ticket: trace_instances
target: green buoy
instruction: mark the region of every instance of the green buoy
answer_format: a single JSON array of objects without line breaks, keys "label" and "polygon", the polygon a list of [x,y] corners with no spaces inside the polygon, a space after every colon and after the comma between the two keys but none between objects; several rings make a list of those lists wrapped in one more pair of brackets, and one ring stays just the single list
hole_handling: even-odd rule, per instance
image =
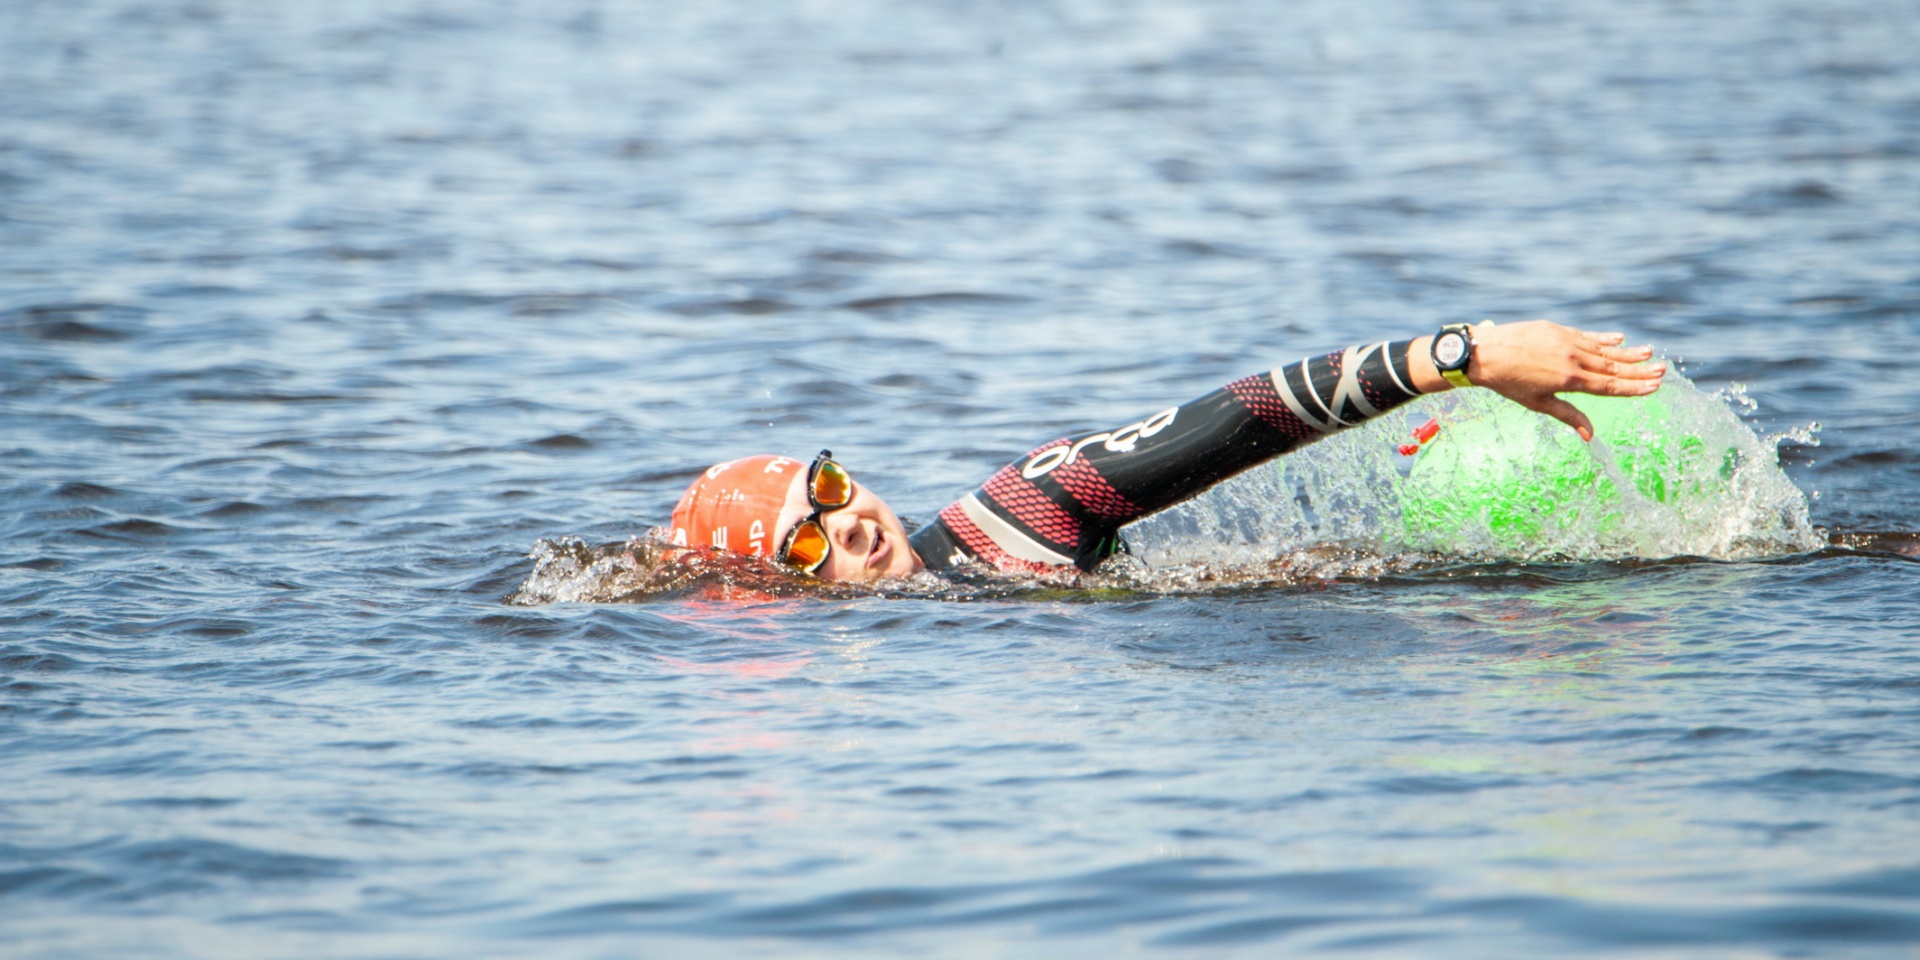
[{"label": "green buoy", "polygon": [[1489,553],[1510,557],[1538,555],[1538,544],[1605,538],[1629,512],[1684,510],[1722,495],[1738,466],[1740,454],[1732,445],[1714,450],[1694,432],[1682,427],[1660,394],[1642,398],[1566,397],[1593,421],[1596,441],[1589,446],[1564,424],[1497,397],[1475,397],[1440,417],[1440,430],[1418,453],[1400,490],[1402,536],[1415,549],[1472,554]]}]

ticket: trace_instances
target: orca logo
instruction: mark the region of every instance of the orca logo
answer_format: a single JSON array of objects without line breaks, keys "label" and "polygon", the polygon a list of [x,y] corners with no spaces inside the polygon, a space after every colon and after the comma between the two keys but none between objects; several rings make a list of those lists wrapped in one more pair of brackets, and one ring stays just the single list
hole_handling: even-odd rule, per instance
[{"label": "orca logo", "polygon": [[1129,424],[1111,432],[1094,434],[1071,443],[1049,448],[1032,456],[1020,473],[1025,479],[1034,480],[1077,459],[1083,448],[1094,443],[1101,443],[1105,450],[1116,453],[1129,453],[1135,449],[1139,441],[1156,435],[1174,422],[1180,408],[1173,406],[1145,420]]}]

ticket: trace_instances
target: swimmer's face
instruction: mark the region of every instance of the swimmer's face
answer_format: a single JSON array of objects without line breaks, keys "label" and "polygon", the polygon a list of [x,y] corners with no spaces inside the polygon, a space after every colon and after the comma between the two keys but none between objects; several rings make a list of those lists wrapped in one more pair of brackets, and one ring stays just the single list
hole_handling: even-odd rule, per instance
[{"label": "swimmer's face", "polygon": [[[908,544],[905,529],[889,506],[856,479],[852,480],[854,495],[846,506],[821,513],[820,520],[831,545],[827,560],[814,574],[823,579],[850,581],[867,581],[908,576],[925,568]],[[813,512],[807,496],[805,470],[793,479],[776,527],[773,543],[782,544],[789,529]]]}]

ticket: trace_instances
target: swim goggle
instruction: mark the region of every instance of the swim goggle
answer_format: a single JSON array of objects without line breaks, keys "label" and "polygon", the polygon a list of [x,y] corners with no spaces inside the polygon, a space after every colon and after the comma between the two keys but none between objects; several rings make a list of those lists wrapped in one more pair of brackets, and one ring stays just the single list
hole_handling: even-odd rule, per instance
[{"label": "swim goggle", "polygon": [[808,468],[806,488],[812,513],[795,524],[786,535],[776,556],[786,563],[808,574],[813,574],[826,562],[831,552],[831,544],[820,518],[826,512],[847,506],[853,497],[853,482],[845,469],[832,459],[831,451],[823,449]]}]

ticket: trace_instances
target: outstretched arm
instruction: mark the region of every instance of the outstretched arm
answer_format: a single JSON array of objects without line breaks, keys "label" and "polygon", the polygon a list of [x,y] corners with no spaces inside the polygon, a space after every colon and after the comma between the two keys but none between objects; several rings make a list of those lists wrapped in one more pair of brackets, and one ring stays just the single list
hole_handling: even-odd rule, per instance
[{"label": "outstretched arm", "polygon": [[[1089,571],[1117,547],[1120,526],[1194,496],[1229,477],[1319,438],[1376,417],[1423,393],[1452,387],[1430,359],[1431,336],[1378,344],[1313,357],[1236,381],[1197,399],[1107,431],[1067,437],[1044,444],[1003,469],[913,537],[914,549],[930,567],[948,566],[964,554],[1004,569],[1037,569],[1071,563]],[[1651,357],[1650,348],[1621,348],[1622,335],[1583,332],[1545,321],[1475,327],[1475,353],[1466,371],[1470,381],[1565,422],[1591,440],[1591,425],[1579,411],[1557,397],[1556,392],[1584,392],[1620,396],[1649,394],[1659,387],[1664,365],[1634,365]]]}]

